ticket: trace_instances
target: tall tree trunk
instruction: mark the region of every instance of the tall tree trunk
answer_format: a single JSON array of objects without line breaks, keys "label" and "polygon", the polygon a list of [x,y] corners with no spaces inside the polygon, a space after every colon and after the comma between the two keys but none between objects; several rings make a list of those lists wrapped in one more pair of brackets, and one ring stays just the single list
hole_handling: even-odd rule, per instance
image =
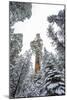
[{"label": "tall tree trunk", "polygon": [[36,53],[35,64],[35,72],[38,73],[36,72],[40,71],[40,58],[38,53]]}]

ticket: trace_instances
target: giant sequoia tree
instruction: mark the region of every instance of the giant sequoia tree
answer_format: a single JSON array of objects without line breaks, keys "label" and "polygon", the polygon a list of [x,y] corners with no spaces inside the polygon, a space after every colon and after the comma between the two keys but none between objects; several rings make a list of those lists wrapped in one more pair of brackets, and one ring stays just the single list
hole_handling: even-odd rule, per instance
[{"label": "giant sequoia tree", "polygon": [[39,71],[41,66],[41,61],[42,51],[42,47],[43,43],[42,45],[42,39],[40,38],[40,34],[36,34],[36,36],[35,41],[34,39],[31,43],[31,47],[35,54],[35,72]]}]

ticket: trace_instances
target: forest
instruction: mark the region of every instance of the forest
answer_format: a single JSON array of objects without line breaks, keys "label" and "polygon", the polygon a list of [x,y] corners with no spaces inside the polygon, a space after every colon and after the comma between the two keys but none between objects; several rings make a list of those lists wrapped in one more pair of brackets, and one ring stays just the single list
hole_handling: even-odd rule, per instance
[{"label": "forest", "polygon": [[[53,55],[53,53],[50,53],[44,46],[44,50],[42,53],[43,41],[40,36],[40,33],[36,33],[34,40],[30,41],[30,49],[25,51],[25,53],[20,55],[20,52],[23,51],[23,41],[24,37],[23,34],[13,34],[14,30],[10,28],[18,21],[20,21],[24,22],[25,18],[30,19],[32,15],[32,10],[31,12],[32,7],[32,3],[18,2],[9,2],[9,32],[10,37],[9,35],[10,44],[9,42],[10,48],[10,57],[9,62],[10,60],[9,69],[9,96],[10,98],[31,97],[39,97],[52,96],[56,96],[65,95],[65,9],[59,11],[58,14],[54,15],[55,14],[48,16],[46,20],[47,20],[49,24],[47,29],[47,34],[48,38],[52,40],[51,45],[56,47],[55,48],[56,55]],[[33,72],[33,68],[32,67],[33,63],[31,59],[31,58],[34,53],[35,57],[35,72]],[[59,30],[55,32],[54,29],[54,24],[56,24],[59,28]]]}]

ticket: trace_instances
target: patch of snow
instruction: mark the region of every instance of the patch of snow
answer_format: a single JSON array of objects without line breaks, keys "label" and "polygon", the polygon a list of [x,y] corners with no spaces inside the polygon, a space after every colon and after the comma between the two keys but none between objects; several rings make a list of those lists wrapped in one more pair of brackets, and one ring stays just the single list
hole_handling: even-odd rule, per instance
[{"label": "patch of snow", "polygon": [[48,85],[48,87],[46,88],[50,89],[54,88],[59,85],[57,84],[59,83],[55,83]]}]

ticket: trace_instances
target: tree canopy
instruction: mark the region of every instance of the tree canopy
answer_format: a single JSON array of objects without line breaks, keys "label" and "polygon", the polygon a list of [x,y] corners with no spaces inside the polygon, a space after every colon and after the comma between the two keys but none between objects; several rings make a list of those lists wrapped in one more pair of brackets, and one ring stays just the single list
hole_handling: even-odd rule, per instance
[{"label": "tree canopy", "polygon": [[[10,1],[9,4],[9,23],[10,29],[12,25],[13,25],[18,21],[22,21],[22,23],[25,19],[26,18],[30,19],[29,18],[31,17],[32,13],[31,11],[32,7],[31,3],[27,2],[29,3],[25,2],[27,3],[23,2],[14,2]],[[12,31],[11,30],[11,32],[12,32]]]},{"label": "tree canopy", "polygon": [[[53,41],[54,44],[55,42],[57,51],[62,52],[64,51],[65,47],[65,10],[60,10],[57,15],[53,15],[49,16],[48,17],[47,19],[50,24],[49,23],[48,31],[48,35]],[[56,22],[57,27],[59,27],[59,30],[55,32],[53,26]]]}]

